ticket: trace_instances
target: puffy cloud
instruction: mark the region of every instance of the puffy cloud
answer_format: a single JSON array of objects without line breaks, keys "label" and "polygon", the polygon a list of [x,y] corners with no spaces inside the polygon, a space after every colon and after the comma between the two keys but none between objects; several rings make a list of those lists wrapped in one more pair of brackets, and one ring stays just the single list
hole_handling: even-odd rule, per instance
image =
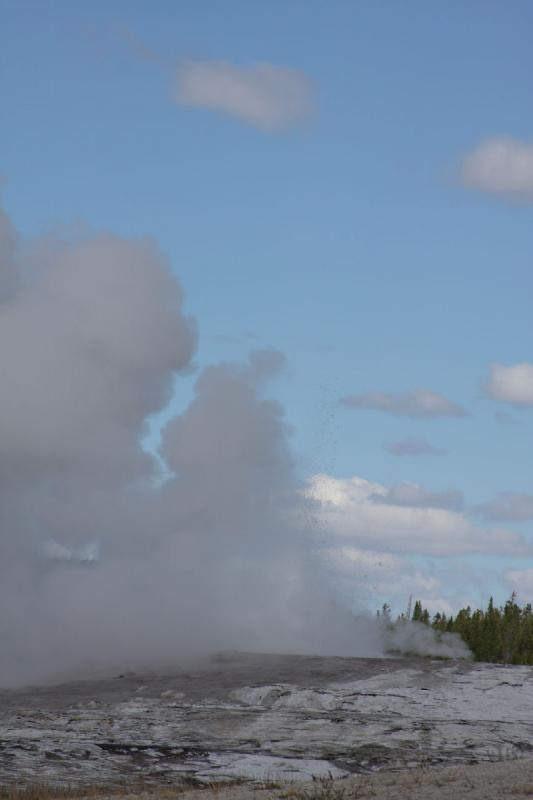
[{"label": "puffy cloud", "polygon": [[533,495],[510,492],[501,492],[489,503],[479,506],[479,511],[488,519],[499,521],[518,521],[533,520]]},{"label": "puffy cloud", "polygon": [[174,98],[178,104],[212,110],[236,117],[262,130],[271,131],[283,130],[306,119],[312,111],[313,87],[309,78],[299,70],[262,63],[249,66],[237,66],[224,62],[187,61],[179,65],[177,71]]},{"label": "puffy cloud", "polygon": [[412,457],[430,455],[445,455],[447,450],[436,447],[424,437],[408,437],[404,439],[394,442],[385,443],[384,449],[394,455]]},{"label": "puffy cloud", "polygon": [[466,187],[485,192],[528,202],[533,202],[533,144],[519,141],[509,137],[496,137],[484,141],[474,150],[466,156],[461,166],[461,180]]},{"label": "puffy cloud", "polygon": [[485,388],[490,397],[498,401],[524,407],[533,406],[533,364],[525,362],[510,366],[495,363],[491,365],[489,378],[486,384]]},{"label": "puffy cloud", "polygon": [[[384,486],[356,477],[348,479],[337,479],[327,475],[316,475],[310,480],[306,495],[315,503],[317,527],[324,537],[348,539],[350,544],[360,549],[381,550],[396,553],[413,553],[437,556],[447,556],[471,553],[518,555],[529,553],[530,549],[522,537],[515,532],[494,528],[481,528],[474,525],[462,513],[442,507],[410,505],[389,502],[391,491]],[[423,498],[415,489],[413,498],[420,503]],[[426,502],[434,502],[435,495],[428,494]]]},{"label": "puffy cloud", "polygon": [[390,394],[376,391],[359,394],[348,395],[339,401],[342,406],[353,409],[376,410],[394,415],[415,418],[458,417],[465,416],[466,412],[461,406],[453,402],[442,395],[427,389],[420,388],[404,394]]}]

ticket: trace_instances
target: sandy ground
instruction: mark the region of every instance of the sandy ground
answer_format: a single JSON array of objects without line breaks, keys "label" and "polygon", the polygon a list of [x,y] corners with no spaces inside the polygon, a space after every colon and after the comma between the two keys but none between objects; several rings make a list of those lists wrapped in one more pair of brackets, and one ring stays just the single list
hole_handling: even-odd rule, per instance
[{"label": "sandy ground", "polygon": [[419,768],[364,776],[353,776],[345,779],[297,783],[276,784],[268,788],[253,785],[231,786],[189,790],[178,794],[175,789],[128,795],[128,800],[168,800],[175,797],[179,800],[464,800],[522,800],[533,795],[533,759],[524,759],[494,763],[424,769]]},{"label": "sandy ground", "polygon": [[[421,768],[331,780],[327,779],[308,782],[269,783],[268,785],[246,784],[187,789],[177,787],[152,789],[147,791],[122,789],[109,794],[102,789],[91,791],[86,795],[78,793],[71,796],[73,800],[436,800],[522,800],[533,795],[533,758],[485,764],[476,764],[464,766]],[[25,795],[24,790],[5,795],[0,786],[0,797],[10,800],[71,800],[67,789],[57,793],[36,787]]]},{"label": "sandy ground", "polygon": [[458,767],[419,769],[344,779],[327,784],[321,783],[287,786],[280,789],[250,793],[250,789],[228,789],[226,793],[215,793],[210,796],[222,800],[232,798],[236,800],[285,798],[295,800],[373,800],[461,800],[465,798],[472,800],[496,800],[503,799],[516,800],[533,796],[533,759]]}]

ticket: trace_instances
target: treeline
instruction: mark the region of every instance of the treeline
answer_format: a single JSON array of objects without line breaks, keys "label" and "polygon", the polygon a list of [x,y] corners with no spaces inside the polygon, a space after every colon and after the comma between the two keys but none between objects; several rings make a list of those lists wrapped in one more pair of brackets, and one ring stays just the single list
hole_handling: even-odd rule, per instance
[{"label": "treeline", "polygon": [[[450,632],[459,634],[469,647],[477,661],[515,664],[533,664],[533,610],[530,602],[522,607],[516,603],[516,595],[514,592],[503,606],[496,607],[491,598],[486,609],[472,610],[469,606],[460,610],[455,617],[438,612],[431,618],[427,609],[423,608],[420,600],[415,603],[413,609],[408,611],[407,616],[432,628],[438,632]],[[381,613],[390,617],[390,610],[386,605]]]}]

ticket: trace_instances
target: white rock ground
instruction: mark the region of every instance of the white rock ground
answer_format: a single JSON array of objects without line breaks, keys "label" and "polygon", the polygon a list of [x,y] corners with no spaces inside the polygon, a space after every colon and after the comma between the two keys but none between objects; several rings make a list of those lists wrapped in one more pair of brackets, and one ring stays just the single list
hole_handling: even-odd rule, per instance
[{"label": "white rock ground", "polygon": [[306,781],[314,776],[334,778],[424,766],[453,765],[521,758],[533,753],[533,668],[408,659],[361,659],[233,654],[164,674],[128,674],[110,679],[0,692],[0,785],[41,783],[66,784],[77,786],[134,784],[139,778],[149,785],[173,785],[192,780],[206,783],[238,779]]}]

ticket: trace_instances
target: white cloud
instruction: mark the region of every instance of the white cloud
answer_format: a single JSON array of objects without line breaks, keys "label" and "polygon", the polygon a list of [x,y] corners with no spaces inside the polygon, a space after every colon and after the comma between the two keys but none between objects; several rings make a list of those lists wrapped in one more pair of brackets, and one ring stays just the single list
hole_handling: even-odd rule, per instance
[{"label": "white cloud", "polygon": [[394,455],[412,457],[428,455],[444,455],[448,452],[444,449],[436,447],[424,437],[407,437],[405,439],[393,442],[384,443],[384,449]]},{"label": "white cloud", "polygon": [[414,564],[407,558],[387,552],[380,552],[349,546],[324,548],[322,552],[322,559],[331,572],[335,574],[337,584],[343,586],[348,593],[355,586],[360,596],[373,597],[376,610],[384,602],[391,603],[394,615],[406,610],[410,597],[421,600],[423,606],[429,609],[431,613],[440,612],[451,613],[454,609],[443,592],[443,578],[436,576],[434,564],[428,563],[422,565]]},{"label": "white cloud", "polygon": [[533,568],[521,570],[508,570],[505,574],[506,580],[512,591],[515,591],[522,602],[533,602]]},{"label": "white cloud", "polygon": [[459,405],[451,401],[442,395],[428,389],[420,388],[404,394],[390,394],[376,391],[346,396],[339,401],[341,405],[352,409],[375,410],[398,416],[405,416],[413,418],[459,417],[466,416],[465,410]]},{"label": "white cloud", "polygon": [[489,193],[517,199],[522,201],[533,202],[533,143],[525,143],[509,137],[498,137],[487,139],[465,157],[461,166],[461,180],[466,187]]},{"label": "white cloud", "polygon": [[416,484],[408,483],[403,483],[392,487],[387,490],[387,494],[380,494],[376,495],[377,501],[383,504],[415,508],[441,508],[453,510],[458,510],[462,508],[463,504],[463,493],[452,488],[442,492],[432,492],[425,489]]},{"label": "white cloud", "polygon": [[394,575],[394,593],[405,598],[414,593],[415,595],[432,593],[439,588],[439,581],[433,576],[415,567],[406,559],[390,553],[359,549],[355,547],[348,546],[328,549],[323,552],[323,557],[339,572],[350,578],[370,584],[375,592],[386,595],[391,593],[391,579]]},{"label": "white cloud", "polygon": [[518,521],[533,520],[533,495],[508,492],[501,492],[490,502],[479,507],[479,509],[484,515],[488,519],[500,521],[506,520],[511,521]]},{"label": "white cloud", "polygon": [[453,510],[428,505],[424,507],[393,504],[389,502],[390,490],[384,486],[356,477],[348,479],[337,479],[324,474],[312,476],[305,494],[316,504],[316,521],[325,536],[348,540],[350,544],[360,549],[381,550],[397,553],[412,553],[436,556],[448,556],[472,553],[519,555],[530,552],[522,536],[515,532],[497,528],[481,528],[471,523],[465,515]]},{"label": "white cloud", "polygon": [[283,130],[306,119],[312,111],[313,87],[311,80],[303,73],[294,69],[263,63],[247,66],[237,66],[224,62],[187,61],[178,66],[174,98],[178,104],[213,110],[236,117],[260,129],[270,131]]},{"label": "white cloud", "polygon": [[525,362],[510,366],[495,363],[491,365],[490,376],[485,388],[490,397],[501,402],[505,402],[518,406],[533,406],[533,364]]}]

